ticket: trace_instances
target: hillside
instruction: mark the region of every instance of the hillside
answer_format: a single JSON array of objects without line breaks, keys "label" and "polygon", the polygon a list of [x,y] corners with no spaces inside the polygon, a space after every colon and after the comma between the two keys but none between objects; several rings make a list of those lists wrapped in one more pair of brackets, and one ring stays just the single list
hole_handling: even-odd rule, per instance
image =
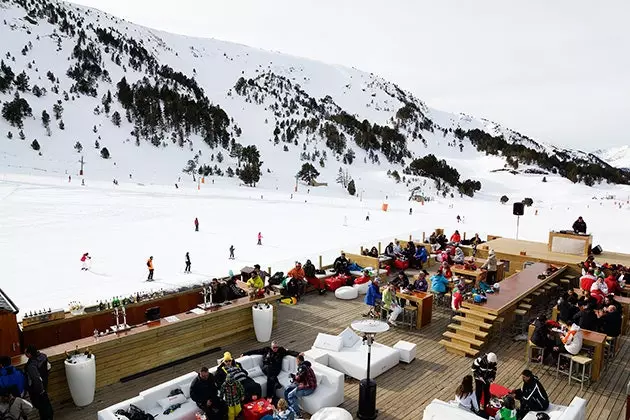
[{"label": "hillside", "polygon": [[[479,164],[489,171],[504,169],[520,176],[560,176],[590,185],[603,181],[628,184],[630,176],[592,155],[545,145],[492,122],[431,109],[414,95],[375,75],[355,70],[210,39],[196,39],[143,28],[93,9],[47,0],[3,0],[0,7],[3,20],[0,31],[3,42],[0,73],[1,137],[0,169],[7,172],[65,175],[77,175],[83,157],[86,179],[119,180],[160,184],[180,183],[201,174],[233,178],[233,184],[261,185],[270,188],[290,188],[303,164],[309,161],[320,174],[317,181],[334,185],[340,171],[347,172],[346,181],[374,176],[384,180],[393,170],[392,183],[400,177],[408,190],[415,187],[425,195],[460,192],[471,196],[485,186]],[[356,189],[370,188],[366,181]],[[499,156],[487,162],[487,155]]]},{"label": "hillside", "polygon": [[630,171],[630,146],[626,146],[619,147],[602,150],[598,150],[593,153],[611,165],[618,168],[623,168]]}]

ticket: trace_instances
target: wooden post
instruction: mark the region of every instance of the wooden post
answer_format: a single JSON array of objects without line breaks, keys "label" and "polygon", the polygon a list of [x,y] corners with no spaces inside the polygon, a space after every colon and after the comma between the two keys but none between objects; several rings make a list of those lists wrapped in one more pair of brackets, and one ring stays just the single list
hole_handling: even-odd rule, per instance
[{"label": "wooden post", "polygon": [[360,253],[362,256],[363,252],[364,249],[362,245],[360,248]]},{"label": "wooden post", "polygon": [[410,233],[409,238],[409,242],[413,241],[412,240],[412,236]]},{"label": "wooden post", "polygon": [[466,232],[464,232],[463,235],[463,240],[466,240]]},{"label": "wooden post", "polygon": [[424,230],[422,234],[422,240],[424,244],[426,242],[425,238],[426,238]]},{"label": "wooden post", "polygon": [[270,265],[269,267],[266,268],[268,268],[268,272],[269,276],[272,276],[272,273]]},{"label": "wooden post", "polygon": [[323,266],[322,263],[322,257],[320,254],[319,259],[319,269],[321,270]]},{"label": "wooden post", "polygon": [[378,245],[378,249],[380,255],[381,253],[381,243],[379,240]]}]

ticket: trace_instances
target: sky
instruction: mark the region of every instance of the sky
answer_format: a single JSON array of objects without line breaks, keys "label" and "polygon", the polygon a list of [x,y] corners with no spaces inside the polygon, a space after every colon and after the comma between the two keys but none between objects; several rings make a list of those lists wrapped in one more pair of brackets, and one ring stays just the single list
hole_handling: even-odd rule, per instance
[{"label": "sky", "polygon": [[610,0],[595,3],[584,0],[531,0],[518,2],[501,0],[390,0],[386,2],[374,0],[176,0],[77,0],[78,4],[94,7],[144,26],[184,35],[214,38],[360,69],[378,74],[411,91],[431,107],[452,112],[462,112],[501,123],[534,139],[587,151],[630,144],[626,121],[630,111],[630,31],[627,26],[630,4],[627,0]]}]

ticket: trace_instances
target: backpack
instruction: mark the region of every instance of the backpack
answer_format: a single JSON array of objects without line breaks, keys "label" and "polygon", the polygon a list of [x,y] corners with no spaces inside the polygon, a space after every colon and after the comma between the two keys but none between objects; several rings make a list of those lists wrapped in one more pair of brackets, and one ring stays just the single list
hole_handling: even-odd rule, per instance
[{"label": "backpack", "polygon": [[272,276],[270,277],[269,282],[268,280],[269,285],[280,285],[284,279],[284,273],[282,272],[277,272]]}]

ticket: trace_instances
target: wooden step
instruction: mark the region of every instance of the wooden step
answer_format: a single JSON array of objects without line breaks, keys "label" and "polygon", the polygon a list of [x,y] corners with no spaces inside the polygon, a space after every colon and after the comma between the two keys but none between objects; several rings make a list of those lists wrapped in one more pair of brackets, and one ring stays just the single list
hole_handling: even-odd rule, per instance
[{"label": "wooden step", "polygon": [[573,280],[577,278],[577,277],[573,275],[564,275],[563,279],[564,278],[566,279]]},{"label": "wooden step", "polygon": [[459,312],[461,312],[471,316],[475,318],[482,319],[490,321],[494,321],[497,317],[498,316],[482,312],[464,308],[460,308]]},{"label": "wooden step", "polygon": [[532,305],[523,303],[520,303],[518,307],[519,309],[523,309],[528,310],[528,311],[532,309]]},{"label": "wooden step", "polygon": [[468,344],[472,346],[480,347],[484,345],[484,341],[478,340],[474,338],[458,334],[453,332],[448,331],[443,333],[443,337],[450,338],[452,342],[456,343],[460,342],[464,346]]},{"label": "wooden step", "polygon": [[479,350],[460,345],[444,339],[443,339],[438,342],[445,347],[447,351],[462,356],[468,356],[475,357],[479,354]]},{"label": "wooden step", "polygon": [[473,329],[468,327],[464,325],[456,324],[452,323],[447,326],[448,328],[453,329],[459,333],[459,332],[467,334],[484,339],[488,336],[488,332],[485,332],[477,329]]},{"label": "wooden step", "polygon": [[482,328],[488,330],[492,327],[492,324],[486,323],[482,321],[478,320],[476,320],[462,316],[457,315],[453,317],[453,320],[458,321],[463,325],[471,325],[473,329],[474,328]]}]

